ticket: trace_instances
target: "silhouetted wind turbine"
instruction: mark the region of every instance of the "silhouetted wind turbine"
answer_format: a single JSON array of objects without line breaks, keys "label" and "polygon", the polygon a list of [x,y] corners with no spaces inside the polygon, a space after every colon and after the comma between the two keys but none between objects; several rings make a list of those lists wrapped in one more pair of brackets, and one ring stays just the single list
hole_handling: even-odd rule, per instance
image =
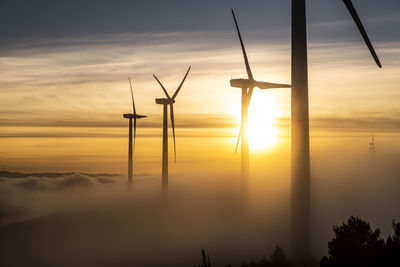
[{"label": "silhouetted wind turbine", "polygon": [[174,150],[174,158],[176,163],[176,153],[175,132],[175,128],[174,115],[173,104],[175,103],[175,99],[179,92],[191,68],[191,65],[187,71],[182,81],[179,86],[176,90],[172,97],[170,97],[166,89],[155,75],[153,75],[161,87],[167,98],[156,98],[155,102],[158,104],[163,105],[163,140],[162,163],[162,187],[165,193],[167,192],[168,186],[168,104],[170,107],[170,115],[173,134]]},{"label": "silhouetted wind turbine", "polygon": [[246,69],[248,75],[248,79],[231,79],[230,83],[232,87],[242,88],[242,91],[241,122],[239,134],[236,146],[235,153],[236,154],[238,147],[239,142],[241,139],[241,175],[242,179],[246,180],[249,175],[249,150],[247,133],[248,115],[248,109],[253,91],[255,86],[261,89],[284,88],[289,88],[292,86],[285,84],[278,84],[274,83],[262,82],[254,80],[251,70],[246,52],[241,35],[235,15],[232,8],[232,13],[235,24],[240,42],[245,63]]},{"label": "silhouetted wind turbine", "polygon": [[[123,117],[129,119],[129,138],[128,159],[128,180],[129,184],[132,184],[133,180],[133,151],[135,147],[137,118],[138,119],[139,119],[147,117],[147,116],[140,115],[136,113],[136,110],[134,100],[133,91],[131,81],[129,77],[130,88],[132,100],[133,113],[131,114],[123,114]],[[133,125],[134,130],[133,143],[133,148],[132,145],[132,118],[134,121],[134,127]]]},{"label": "silhouetted wind turbine", "polygon": [[[311,230],[310,223],[310,167],[309,144],[309,118],[308,95],[308,78],[307,55],[306,5],[306,0],[292,0],[292,73],[291,114],[291,130],[292,196],[292,216],[291,220],[292,242],[292,257],[297,261],[305,261],[310,255],[310,234]],[[367,34],[355,9],[351,0],[342,0],[350,13],[362,36],[369,50],[377,65],[381,68],[381,64],[375,52]]]}]

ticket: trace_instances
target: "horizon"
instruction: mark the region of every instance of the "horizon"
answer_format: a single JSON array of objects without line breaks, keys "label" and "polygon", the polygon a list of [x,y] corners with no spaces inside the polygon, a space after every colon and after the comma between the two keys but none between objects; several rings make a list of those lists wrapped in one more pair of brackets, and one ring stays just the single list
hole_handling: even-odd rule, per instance
[{"label": "horizon", "polygon": [[[232,264],[260,258],[278,245],[290,252],[291,139],[291,89],[254,90],[249,107],[248,141],[250,150],[248,192],[241,183],[241,150],[234,155],[241,122],[241,89],[231,87],[229,80],[248,77],[231,11],[233,7],[255,81],[291,84],[291,34],[290,1],[275,0],[246,2],[237,0],[207,1],[114,1],[112,5],[107,0],[74,2],[47,0],[2,0],[0,5],[0,141],[0,237],[7,237],[7,227],[14,227],[21,233],[32,223],[44,237],[32,232],[26,239],[21,235],[22,249],[34,262],[97,266],[102,262],[130,265],[134,259],[141,266],[160,265],[162,261],[176,267],[181,255],[183,264],[190,264],[202,249],[215,256],[217,264],[232,258]],[[386,0],[382,3],[352,0],[384,67],[378,70],[342,0],[307,0],[309,110],[310,126],[312,255],[319,259],[328,253],[326,244],[332,237],[332,225],[338,225],[351,216],[360,216],[381,230],[385,238],[392,232],[391,220],[400,218],[398,204],[400,141],[400,35],[398,31],[400,4],[397,0]],[[153,75],[157,76],[172,96],[190,65],[191,69],[174,103],[177,160],[175,164],[171,123],[168,113],[169,203],[161,201],[163,110],[154,100],[165,95]],[[133,184],[128,187],[128,122],[122,115],[133,111],[129,80],[131,76],[136,112],[148,117],[138,120],[133,162]],[[58,222],[69,230],[56,237],[67,241],[59,251],[48,243]],[[11,263],[16,252],[12,244],[7,258]],[[44,246],[33,254],[36,239]],[[376,152],[369,151],[372,135]],[[129,245],[138,250],[133,253],[124,245]],[[42,173],[54,173],[51,178]]]}]

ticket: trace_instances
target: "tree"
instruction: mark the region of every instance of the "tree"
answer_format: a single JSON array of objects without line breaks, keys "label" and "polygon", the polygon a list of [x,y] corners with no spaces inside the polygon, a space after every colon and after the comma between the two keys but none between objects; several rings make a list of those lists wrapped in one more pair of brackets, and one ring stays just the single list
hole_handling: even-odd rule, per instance
[{"label": "tree", "polygon": [[344,223],[340,226],[334,226],[333,230],[335,234],[335,238],[328,243],[329,257],[325,258],[321,261],[321,266],[345,266],[343,267],[352,266],[378,266],[379,261],[383,257],[385,241],[380,238],[380,229],[378,228],[373,231],[370,226],[370,224],[356,217],[351,216],[346,223]]},{"label": "tree", "polygon": [[383,266],[400,266],[400,223],[397,223],[393,220],[392,225],[394,231],[394,235],[393,236],[389,236],[386,241],[385,252],[383,263]]},{"label": "tree", "polygon": [[204,248],[201,252],[202,256],[202,264],[198,266],[201,267],[211,267],[211,263],[210,258],[208,255],[207,257]]},{"label": "tree", "polygon": [[361,266],[365,267],[374,266],[381,266],[385,251],[385,241],[380,238],[380,232],[379,228],[372,230],[369,223],[353,216],[348,219],[347,223],[344,223],[340,226],[334,226],[333,230],[335,234],[335,238],[328,243],[329,257],[324,257],[321,261],[321,266],[324,267],[333,266],[354,267]]},{"label": "tree", "polygon": [[282,266],[282,267],[291,265],[289,262],[287,257],[283,250],[283,249],[278,246],[277,246],[274,253],[272,254],[270,259],[272,266]]},{"label": "tree", "polygon": [[[202,256],[202,264],[198,265],[200,267],[211,267],[211,264],[210,257],[206,255],[204,248],[201,252]],[[227,265],[226,266],[226,267],[230,267],[230,264],[229,264]]]},{"label": "tree", "polygon": [[278,246],[277,246],[273,254],[271,255],[270,260],[266,260],[264,256],[261,261],[257,262],[256,262],[252,260],[251,261],[247,263],[247,262],[242,263],[241,267],[298,267],[291,262],[290,262],[283,249]]}]

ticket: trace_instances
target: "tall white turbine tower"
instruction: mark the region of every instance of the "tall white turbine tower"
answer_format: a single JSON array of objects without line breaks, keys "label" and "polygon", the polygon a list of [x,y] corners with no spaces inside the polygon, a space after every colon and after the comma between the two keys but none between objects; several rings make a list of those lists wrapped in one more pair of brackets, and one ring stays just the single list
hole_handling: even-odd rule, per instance
[{"label": "tall white turbine tower", "polygon": [[[136,131],[137,119],[139,119],[147,117],[147,116],[137,114],[136,111],[134,99],[132,85],[130,77],[129,80],[131,93],[133,113],[131,114],[123,114],[123,117],[129,119],[129,135],[128,156],[128,183],[131,184],[133,183],[133,152],[135,147],[136,135]],[[132,143],[132,119],[134,120],[133,127],[134,136],[133,137],[133,146]]]},{"label": "tall white turbine tower", "polygon": [[167,98],[156,98],[155,102],[158,104],[163,105],[163,139],[162,162],[162,187],[165,194],[168,192],[168,106],[170,106],[170,115],[173,134],[174,150],[174,157],[176,163],[176,155],[175,134],[175,130],[174,113],[173,104],[175,103],[175,99],[179,92],[191,68],[189,67],[181,83],[177,89],[172,97],[170,97],[166,89],[155,75],[153,75],[161,87]]},{"label": "tall white turbine tower", "polygon": [[[308,93],[307,41],[306,18],[306,0],[292,0],[292,62],[291,125],[291,142],[292,186],[292,216],[291,220],[292,250],[292,258],[299,262],[304,261],[311,255],[310,250],[311,243],[310,238],[311,231],[310,208],[310,165],[309,142],[309,116]],[[376,54],[365,30],[351,0],[343,0],[377,65],[381,68],[381,64]]]}]

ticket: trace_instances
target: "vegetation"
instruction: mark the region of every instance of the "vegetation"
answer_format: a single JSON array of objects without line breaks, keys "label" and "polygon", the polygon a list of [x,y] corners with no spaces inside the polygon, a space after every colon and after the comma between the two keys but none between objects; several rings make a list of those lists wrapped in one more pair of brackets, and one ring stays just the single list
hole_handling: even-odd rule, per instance
[{"label": "vegetation", "polygon": [[248,262],[244,262],[241,266],[242,267],[300,267],[303,265],[297,265],[291,262],[288,258],[283,250],[283,249],[278,246],[277,246],[274,253],[271,256],[269,260],[267,260],[264,256],[261,261],[257,262],[253,261]]},{"label": "vegetation", "polygon": [[201,252],[202,256],[202,264],[199,265],[199,267],[211,267],[211,264],[210,257],[206,255],[204,248]]},{"label": "vegetation", "polygon": [[385,240],[380,237],[380,230],[379,228],[372,230],[369,223],[360,219],[355,217],[350,217],[347,222],[340,226],[334,226],[333,229],[335,236],[328,244],[329,252],[329,256],[322,259],[320,266],[324,267],[341,266],[345,267],[350,266],[354,267],[361,266],[365,267],[374,266],[400,266],[400,223],[393,222],[394,235],[390,236]]},{"label": "vegetation", "polygon": [[[380,228],[373,230],[368,222],[356,217],[351,216],[348,221],[340,226],[332,226],[335,236],[328,244],[328,256],[322,258],[319,265],[322,267],[400,267],[400,223],[392,222],[392,226],[394,231],[393,235],[388,236],[386,240],[380,237]],[[283,250],[278,245],[268,261],[265,257],[258,262],[252,261],[242,263],[241,267],[289,267],[318,266],[317,262],[312,257],[306,265],[297,265],[290,261]],[[204,250],[202,250],[202,264],[198,267],[212,267],[210,257],[206,255]]]}]

